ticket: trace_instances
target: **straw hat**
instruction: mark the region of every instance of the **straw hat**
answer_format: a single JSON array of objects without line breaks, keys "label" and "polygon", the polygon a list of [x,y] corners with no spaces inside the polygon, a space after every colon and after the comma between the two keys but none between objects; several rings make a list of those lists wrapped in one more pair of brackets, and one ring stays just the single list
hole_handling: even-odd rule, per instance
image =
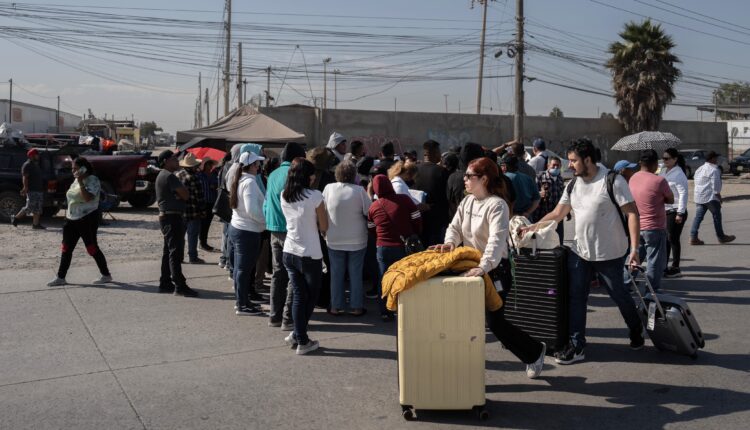
[{"label": "straw hat", "polygon": [[202,160],[196,159],[196,158],[194,154],[189,152],[179,161],[179,166],[189,168],[194,167],[200,164]]}]

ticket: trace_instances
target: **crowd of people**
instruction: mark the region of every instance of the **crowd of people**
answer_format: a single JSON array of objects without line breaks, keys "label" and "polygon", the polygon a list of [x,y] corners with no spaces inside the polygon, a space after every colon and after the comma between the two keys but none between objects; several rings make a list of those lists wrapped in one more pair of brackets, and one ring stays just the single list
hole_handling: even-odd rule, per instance
[{"label": "crowd of people", "polygon": [[[365,297],[375,299],[384,323],[395,318],[380,295],[380,280],[389,267],[407,254],[406,243],[412,241],[445,253],[461,245],[475,247],[484,253],[478,267],[465,272],[465,276],[491,275],[504,299],[513,284],[508,241],[510,217],[523,216],[531,222],[556,220],[561,244],[564,237],[563,219],[573,217],[573,239],[569,244],[568,269],[570,284],[570,343],[554,356],[557,363],[568,364],[584,359],[587,301],[591,284],[602,283],[619,308],[629,330],[630,346],[638,350],[644,345],[643,328],[629,291],[629,266],[645,264],[648,279],[657,291],[663,277],[680,277],[681,233],[687,218],[687,180],[683,158],[672,147],[661,154],[664,167],[659,173],[659,156],[654,150],[642,151],[638,164],[619,160],[611,171],[602,165],[599,152],[587,138],[574,141],[565,154],[575,177],[566,185],[562,178],[562,160],[548,153],[543,139],[535,139],[530,160],[522,143],[513,142],[488,150],[473,142],[442,152],[438,141],[424,141],[422,161],[413,152],[397,156],[393,142],[382,145],[376,158],[367,154],[361,141],[348,142],[341,133],[332,133],[328,145],[306,151],[298,143],[288,143],[278,158],[268,155],[260,144],[235,144],[220,163],[166,150],[157,157],[161,170],[155,184],[161,232],[164,238],[159,292],[195,298],[200,294],[189,287],[182,271],[186,240],[188,263],[204,263],[197,250],[215,251],[206,241],[217,203],[226,197],[232,216],[222,220],[219,266],[227,270],[234,287],[236,316],[267,316],[268,326],[290,332],[284,339],[300,356],[315,350],[320,344],[308,334],[308,324],[316,305],[334,316],[360,317],[366,313]],[[67,194],[68,203],[59,271],[50,286],[63,285],[77,241],[81,238],[102,274],[94,283],[112,282],[106,259],[97,244],[100,185],[88,160],[81,156],[72,163],[75,180]],[[705,165],[696,171],[694,193],[696,208],[689,244],[702,245],[697,233],[706,212],[712,212],[718,242],[729,243],[736,238],[724,233],[721,221],[721,180],[716,153],[709,154]],[[504,319],[503,308],[488,314],[490,328],[504,346],[527,365],[527,376],[535,379],[542,370],[546,347]],[[27,206],[22,212],[33,214],[36,206],[34,169],[24,166]],[[269,298],[258,293],[268,271],[271,276]],[[34,163],[36,154],[31,149],[28,163]],[[258,305],[267,301],[267,313]]]}]

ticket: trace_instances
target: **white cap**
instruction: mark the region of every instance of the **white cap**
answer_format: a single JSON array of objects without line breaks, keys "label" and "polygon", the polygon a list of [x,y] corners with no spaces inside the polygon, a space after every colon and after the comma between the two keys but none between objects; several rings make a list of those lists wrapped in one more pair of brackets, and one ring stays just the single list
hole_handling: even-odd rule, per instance
[{"label": "white cap", "polygon": [[241,164],[246,165],[244,166],[250,165],[257,161],[261,161],[265,160],[265,157],[260,156],[252,152],[246,152],[241,154],[239,161]]}]

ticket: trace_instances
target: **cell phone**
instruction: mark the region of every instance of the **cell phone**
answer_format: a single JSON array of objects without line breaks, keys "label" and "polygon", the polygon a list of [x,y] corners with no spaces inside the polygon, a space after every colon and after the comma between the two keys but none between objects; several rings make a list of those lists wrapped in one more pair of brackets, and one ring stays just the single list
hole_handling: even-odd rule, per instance
[{"label": "cell phone", "polygon": [[78,170],[74,173],[74,177],[78,178],[79,177],[87,172],[87,170],[85,166],[82,166],[78,168]]}]

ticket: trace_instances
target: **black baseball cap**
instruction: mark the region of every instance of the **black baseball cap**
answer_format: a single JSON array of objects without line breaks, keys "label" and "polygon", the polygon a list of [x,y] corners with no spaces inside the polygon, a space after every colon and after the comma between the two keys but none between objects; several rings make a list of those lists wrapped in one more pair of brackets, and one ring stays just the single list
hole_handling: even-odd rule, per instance
[{"label": "black baseball cap", "polygon": [[174,152],[170,150],[165,150],[167,151],[162,152],[157,158],[158,165],[161,166],[169,159],[174,157],[175,153]]}]

